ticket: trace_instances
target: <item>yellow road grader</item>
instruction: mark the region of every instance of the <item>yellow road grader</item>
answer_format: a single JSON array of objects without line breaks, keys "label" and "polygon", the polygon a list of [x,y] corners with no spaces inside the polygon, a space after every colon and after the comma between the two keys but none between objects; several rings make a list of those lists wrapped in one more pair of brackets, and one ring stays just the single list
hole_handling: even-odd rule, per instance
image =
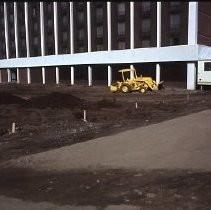
[{"label": "yellow road grader", "polygon": [[118,81],[112,84],[111,84],[110,88],[111,92],[114,92],[121,91],[124,93],[128,93],[132,91],[138,91],[142,93],[146,92],[148,90],[154,91],[159,90],[163,88],[163,81],[161,82],[157,85],[155,81],[150,77],[147,77],[137,76],[136,70],[134,69],[124,69],[117,71],[120,72],[122,75],[122,81]]}]

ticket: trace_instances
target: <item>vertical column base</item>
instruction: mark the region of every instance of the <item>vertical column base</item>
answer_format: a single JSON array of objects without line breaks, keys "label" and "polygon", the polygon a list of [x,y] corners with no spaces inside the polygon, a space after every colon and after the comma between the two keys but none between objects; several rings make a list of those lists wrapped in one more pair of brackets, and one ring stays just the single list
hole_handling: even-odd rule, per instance
[{"label": "vertical column base", "polygon": [[195,90],[196,88],[196,67],[194,63],[188,63],[187,66],[187,89],[190,90]]},{"label": "vertical column base", "polygon": [[27,83],[30,84],[31,84],[31,75],[30,68],[27,68]]},{"label": "vertical column base", "polygon": [[160,82],[160,64],[156,64],[156,84],[159,84]]},{"label": "vertical column base", "polygon": [[130,65],[130,69],[134,69],[134,65]]},{"label": "vertical column base", "polygon": [[18,85],[20,82],[19,69],[18,67],[17,69],[17,81]]},{"label": "vertical column base", "polygon": [[7,69],[7,81],[10,82],[11,82],[11,73],[10,69]]},{"label": "vertical column base", "polygon": [[71,70],[71,85],[74,85],[74,67],[72,65]]},{"label": "vertical column base", "polygon": [[[132,70],[130,73],[130,79],[133,79],[134,77],[134,72]],[[130,69],[134,69],[134,65],[130,65]]]},{"label": "vertical column base", "polygon": [[92,86],[92,67],[90,66],[88,66],[88,86]]},{"label": "vertical column base", "polygon": [[111,66],[108,66],[108,86],[110,86],[112,82],[112,70]]},{"label": "vertical column base", "polygon": [[45,76],[45,67],[42,67],[42,79],[44,85],[46,83]]},{"label": "vertical column base", "polygon": [[60,68],[56,67],[56,84],[59,84],[59,69]]}]

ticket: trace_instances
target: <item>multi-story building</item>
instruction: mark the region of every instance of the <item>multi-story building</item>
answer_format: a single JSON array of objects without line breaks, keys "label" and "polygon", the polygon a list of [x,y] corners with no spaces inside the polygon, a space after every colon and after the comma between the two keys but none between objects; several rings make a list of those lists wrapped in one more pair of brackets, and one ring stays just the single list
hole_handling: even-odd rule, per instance
[{"label": "multi-story building", "polygon": [[[157,82],[164,80],[187,81],[187,89],[194,89],[196,86],[197,62],[202,45],[211,46],[211,3],[207,2],[115,2],[79,2],[81,1],[69,2],[0,2],[0,82],[6,82],[15,81],[22,83],[28,83],[39,82],[44,83],[54,82],[58,83],[65,80],[74,84],[75,80],[88,79],[88,85],[92,85],[92,80],[101,80],[108,81],[108,85],[117,78],[117,69],[125,67],[134,67],[141,70],[142,75],[149,75],[155,77]],[[206,59],[210,59],[211,56],[205,55]],[[194,49],[198,53],[194,55]]]}]

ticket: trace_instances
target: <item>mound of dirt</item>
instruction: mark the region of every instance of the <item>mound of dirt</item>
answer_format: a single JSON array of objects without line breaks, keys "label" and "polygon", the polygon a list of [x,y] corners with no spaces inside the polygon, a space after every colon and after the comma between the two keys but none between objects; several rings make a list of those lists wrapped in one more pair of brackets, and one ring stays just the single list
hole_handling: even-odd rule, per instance
[{"label": "mound of dirt", "polygon": [[50,94],[38,97],[34,97],[32,98],[27,102],[27,106],[43,109],[48,107],[53,108],[67,108],[82,107],[84,103],[84,100],[81,99],[70,94],[59,93],[57,92],[52,92]]},{"label": "mound of dirt", "polygon": [[0,92],[0,104],[21,104],[25,103],[25,100],[19,97],[7,92]]},{"label": "mound of dirt", "polygon": [[84,108],[86,108],[88,110],[99,110],[103,108],[110,109],[117,108],[121,106],[121,105],[116,103],[115,101],[105,99],[101,99],[103,100],[100,100],[96,102],[87,102],[84,104]]}]

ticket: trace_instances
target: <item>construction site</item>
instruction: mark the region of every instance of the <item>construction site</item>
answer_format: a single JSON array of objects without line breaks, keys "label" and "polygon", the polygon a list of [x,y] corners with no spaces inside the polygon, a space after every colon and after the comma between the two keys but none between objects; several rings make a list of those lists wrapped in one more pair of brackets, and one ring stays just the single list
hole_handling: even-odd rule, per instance
[{"label": "construction site", "polygon": [[122,2],[85,2],[81,1],[35,2],[20,2],[0,2],[0,182],[0,210],[150,210],[176,210],[211,209],[211,48],[211,2],[152,2],[148,1]]},{"label": "construction site", "polygon": [[[204,158],[204,146],[210,153],[210,133],[205,132],[206,142],[204,142],[204,133],[199,133],[200,126],[204,129],[210,126],[211,90],[203,90],[189,91],[182,88],[175,88],[166,83],[165,89],[157,91],[122,93],[123,92],[112,93],[108,87],[101,85],[89,87],[85,85],[33,85],[1,84],[0,89],[0,136],[0,165],[1,169],[0,188],[1,209],[23,209],[34,209],[38,207],[42,209],[149,209],[172,209],[176,208],[185,209],[210,209],[211,180],[209,152]],[[195,116],[196,120],[192,119],[188,122],[185,117],[197,115],[202,112],[203,118]],[[127,131],[131,133],[128,137],[119,137]],[[184,129],[186,129],[186,140],[181,137]],[[201,121],[208,117],[205,127]],[[174,132],[168,126],[170,125],[176,126]],[[163,123],[163,128],[155,128]],[[134,138],[137,142],[133,150]],[[74,150],[74,145],[82,148]],[[148,135],[143,129],[149,129]],[[183,155],[182,151],[187,153],[187,157]],[[11,130],[15,122],[15,130]],[[174,119],[179,121],[174,125]],[[191,135],[195,129],[196,135]],[[147,157],[156,159],[150,161]],[[187,133],[192,136],[189,140]],[[167,165],[163,164],[167,161]]]}]

